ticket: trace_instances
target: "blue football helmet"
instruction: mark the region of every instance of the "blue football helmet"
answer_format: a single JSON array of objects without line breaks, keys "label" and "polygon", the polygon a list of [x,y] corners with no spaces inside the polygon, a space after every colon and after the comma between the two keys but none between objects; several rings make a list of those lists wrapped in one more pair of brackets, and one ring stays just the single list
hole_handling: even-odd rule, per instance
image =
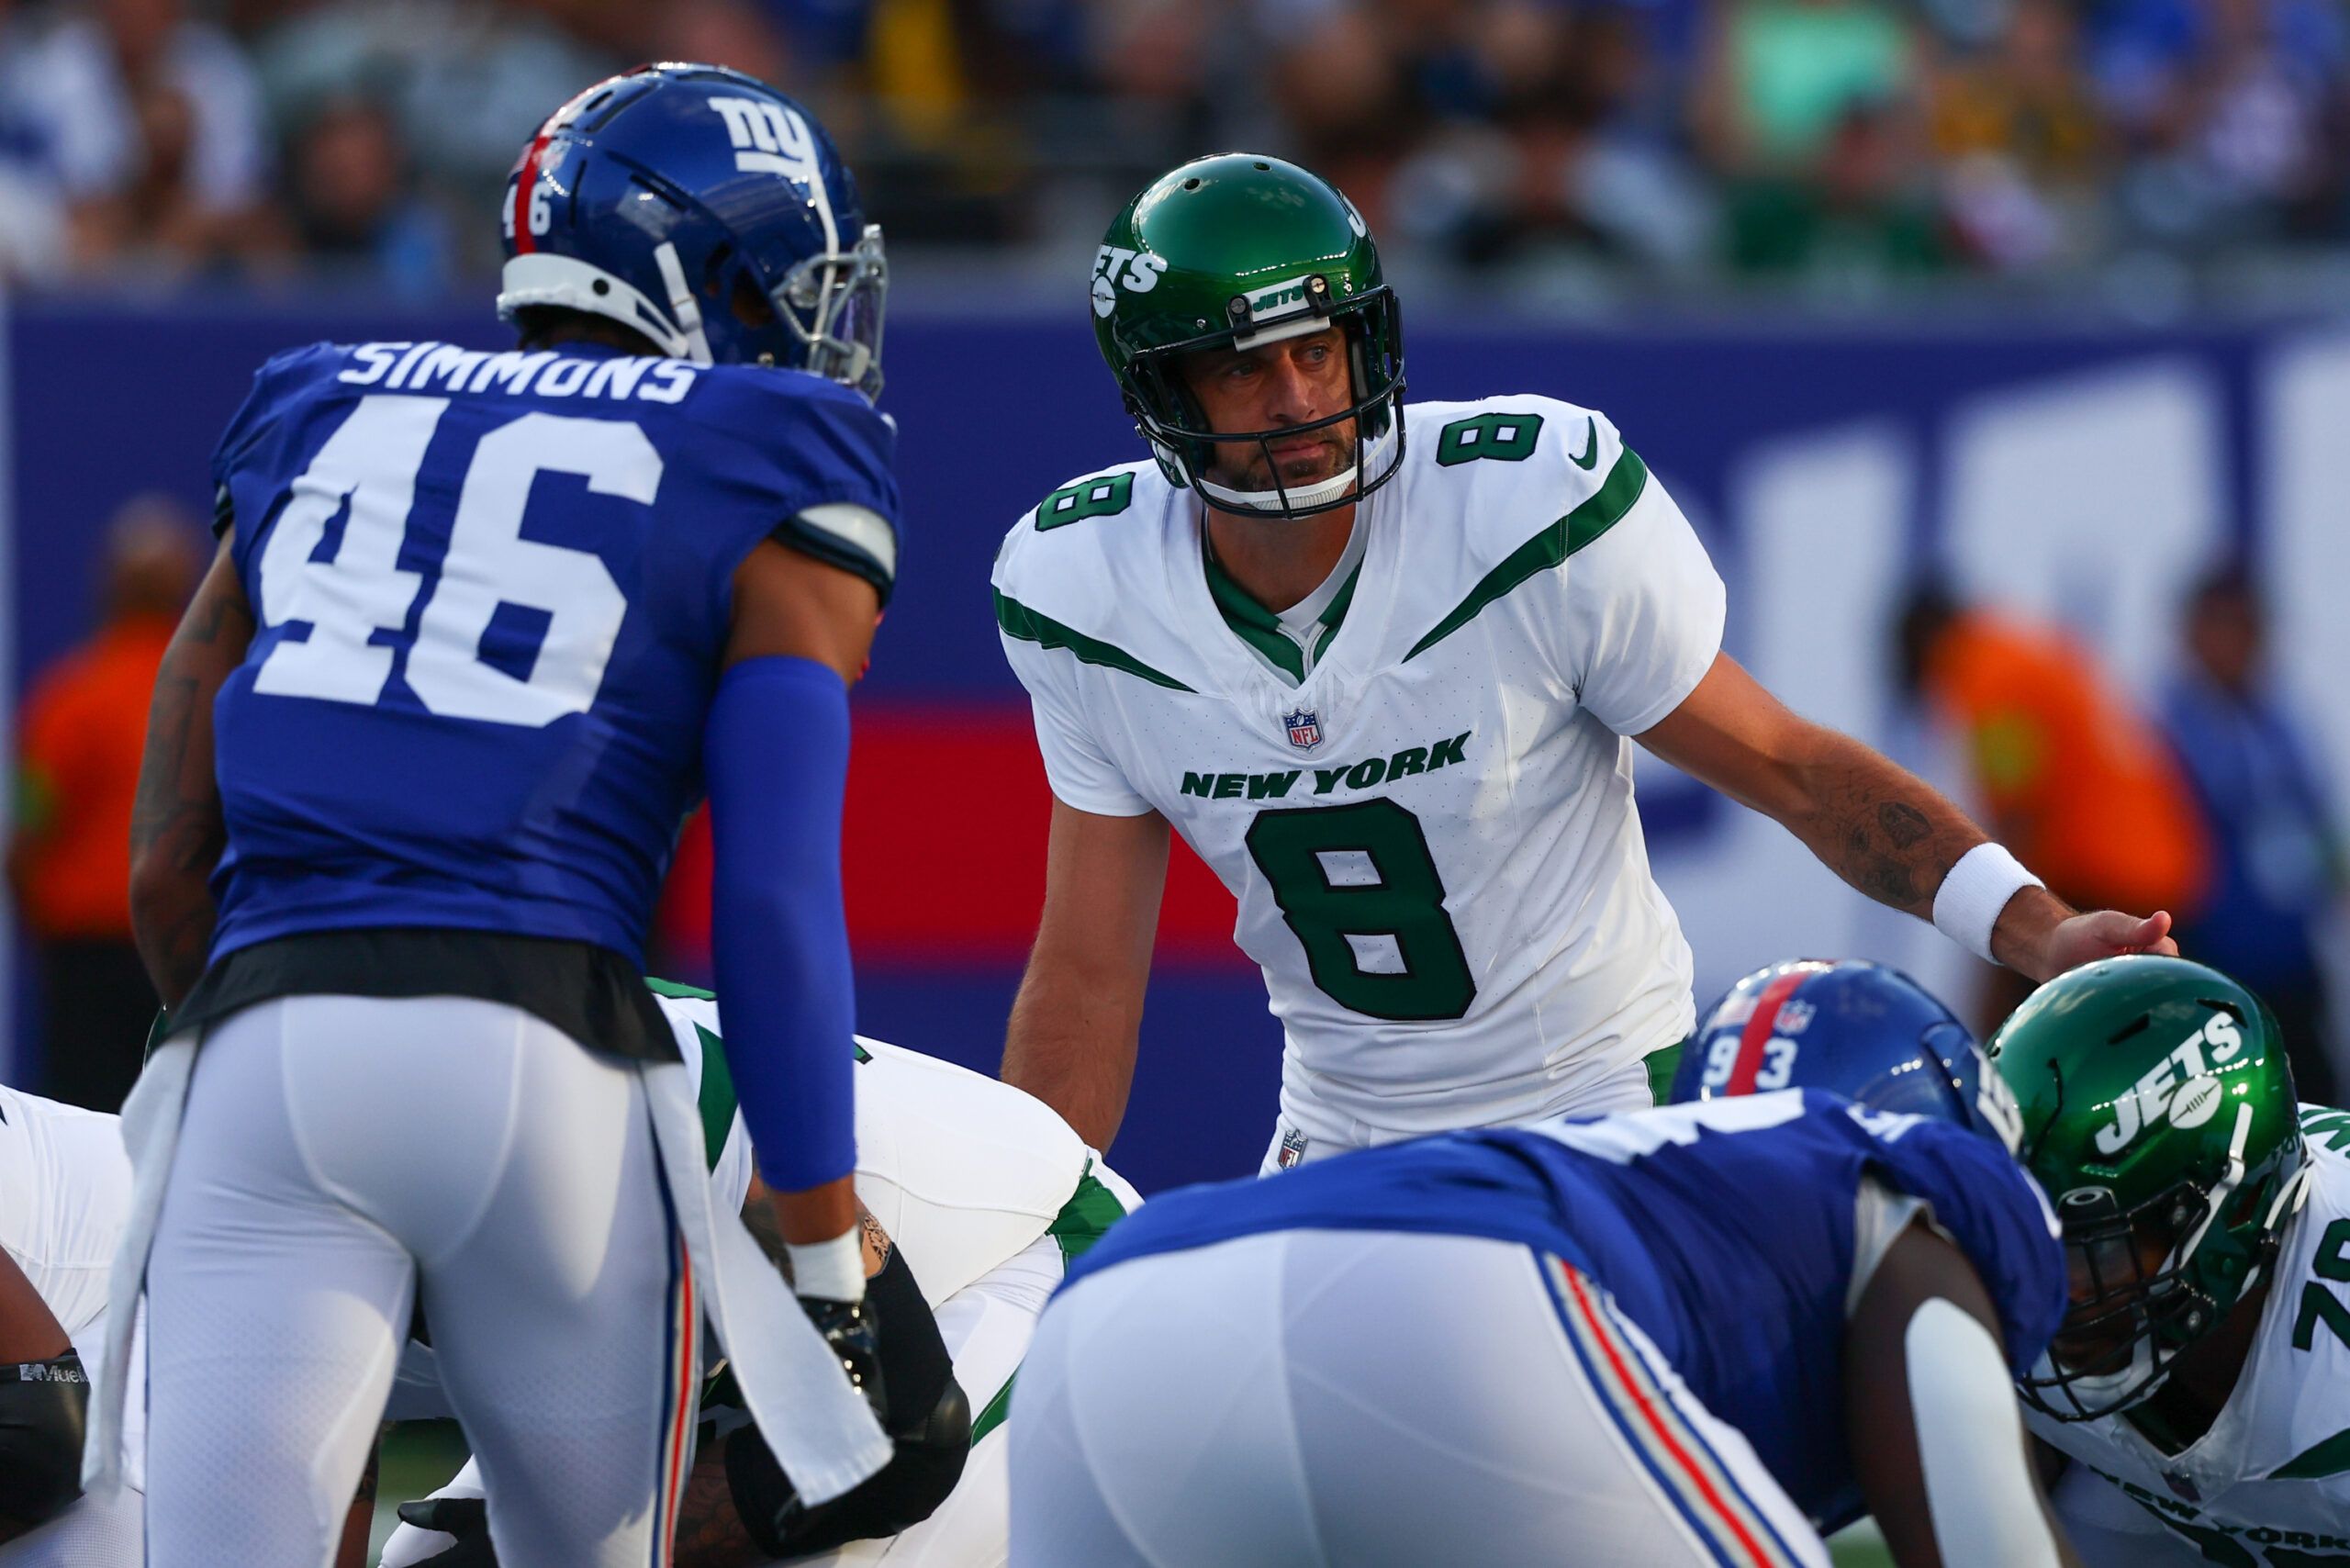
[{"label": "blue football helmet", "polygon": [[1871,962],[1799,960],[1773,965],[1742,978],[1714,1005],[1684,1048],[1670,1095],[1674,1103],[1797,1087],[1832,1092],[1874,1110],[1916,1114],[1949,1122],[1998,1140],[2013,1154],[2020,1137],[2020,1118],[2012,1097],[1964,1025],[1944,1005],[1902,972]]},{"label": "blue football helmet", "polygon": [[866,224],[852,177],[823,129],[792,99],[750,76],[711,65],[665,63],[640,67],[591,86],[554,112],[526,145],[510,178],[501,216],[507,256],[497,306],[506,320],[528,307],[558,307],[609,318],[642,334],[666,354],[704,364],[763,364],[807,370],[878,397],[887,272],[879,227]]}]

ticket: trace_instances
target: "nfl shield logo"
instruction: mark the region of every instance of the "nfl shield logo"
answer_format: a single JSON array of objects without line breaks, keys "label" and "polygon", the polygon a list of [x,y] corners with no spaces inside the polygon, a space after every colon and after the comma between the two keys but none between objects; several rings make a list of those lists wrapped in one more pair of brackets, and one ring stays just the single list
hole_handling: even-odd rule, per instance
[{"label": "nfl shield logo", "polygon": [[1300,750],[1310,750],[1319,745],[1324,738],[1317,711],[1300,709],[1285,714],[1282,720],[1290,744]]},{"label": "nfl shield logo", "polygon": [[1285,1130],[1276,1160],[1277,1169],[1284,1170],[1297,1167],[1304,1159],[1308,1145],[1308,1138],[1300,1131],[1292,1128]]}]

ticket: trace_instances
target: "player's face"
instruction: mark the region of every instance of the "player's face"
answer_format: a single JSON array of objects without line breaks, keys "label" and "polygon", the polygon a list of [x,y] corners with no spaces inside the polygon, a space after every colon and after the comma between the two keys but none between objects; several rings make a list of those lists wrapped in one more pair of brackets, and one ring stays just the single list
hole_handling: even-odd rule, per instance
[{"label": "player's face", "polygon": [[2132,1307],[2139,1298],[2136,1286],[2160,1273],[2170,1253],[2171,1240],[2166,1228],[2143,1224],[2131,1232],[2066,1246],[2069,1311],[2050,1349],[2058,1362],[2077,1371],[2094,1372],[2126,1361],[2130,1348],[2143,1327]]},{"label": "player's face", "polygon": [[[1308,424],[1348,408],[1355,399],[1344,330],[1335,325],[1315,333],[1248,350],[1207,350],[1186,357],[1179,369],[1211,428],[1217,431],[1270,431]],[[1280,484],[1292,488],[1331,478],[1354,462],[1356,421],[1351,419],[1286,439],[1216,443],[1211,476],[1220,483],[1244,491],[1269,491]]]}]

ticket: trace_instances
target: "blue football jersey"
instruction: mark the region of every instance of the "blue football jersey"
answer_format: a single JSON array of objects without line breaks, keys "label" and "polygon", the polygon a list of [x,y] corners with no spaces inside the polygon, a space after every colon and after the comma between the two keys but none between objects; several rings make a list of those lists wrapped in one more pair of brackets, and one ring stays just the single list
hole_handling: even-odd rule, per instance
[{"label": "blue football jersey", "polygon": [[221,689],[215,711],[217,769],[229,841],[211,884],[219,913],[212,958],[283,935],[360,927],[442,927],[588,942],[638,962],[650,909],[681,823],[701,796],[701,734],[729,629],[733,573],[760,541],[778,535],[888,588],[897,552],[892,428],[855,392],[800,372],[629,355],[591,344],[494,354],[431,342],[305,347],[269,361],[221,441],[213,465],[222,522],[234,525],[233,559],[258,622],[246,659]]},{"label": "blue football jersey", "polygon": [[2033,1181],[1989,1140],[1943,1122],[1869,1111],[1819,1092],[1788,1091],[1603,1118],[1445,1135],[1351,1154],[1261,1180],[1196,1187],[1155,1199],[1116,1226],[1070,1271],[1069,1284],[1122,1260],[1271,1230],[1354,1228],[1483,1236],[1554,1253],[1602,1283],[1712,1413],[1740,1428],[1796,1504],[1828,1529],[1850,1521],[1862,1508],[1843,1432],[1842,1354],[1847,1294],[1855,1265],[1857,1194],[1866,1176],[1922,1200],[1971,1261],[1998,1307],[2009,1361],[2020,1370],[2034,1361],[2065,1312],[2065,1268],[2055,1219]]}]

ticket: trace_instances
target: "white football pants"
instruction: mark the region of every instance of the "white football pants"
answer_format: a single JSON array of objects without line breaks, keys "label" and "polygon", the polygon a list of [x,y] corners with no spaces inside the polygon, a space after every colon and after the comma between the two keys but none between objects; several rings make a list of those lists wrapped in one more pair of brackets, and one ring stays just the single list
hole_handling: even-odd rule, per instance
[{"label": "white football pants", "polygon": [[1592,1281],[1527,1248],[1472,1237],[1298,1230],[1255,1235],[1194,1250],[1142,1258],[1087,1278],[1047,1307],[1023,1368],[1011,1434],[1013,1568],[1563,1568],[1725,1564],[1827,1568],[1825,1547],[1738,1432],[1708,1413]]},{"label": "white football pants", "polygon": [[491,1532],[506,1568],[644,1568],[666,1563],[698,1372],[689,1278],[662,1181],[643,1082],[634,1063],[594,1054],[527,1012],[475,999],[294,996],[251,1007],[211,1032],[198,1050],[149,1268],[147,1531],[151,1568],[323,1568],[330,1561],[365,1462],[420,1292],[447,1394],[489,1481]]}]

